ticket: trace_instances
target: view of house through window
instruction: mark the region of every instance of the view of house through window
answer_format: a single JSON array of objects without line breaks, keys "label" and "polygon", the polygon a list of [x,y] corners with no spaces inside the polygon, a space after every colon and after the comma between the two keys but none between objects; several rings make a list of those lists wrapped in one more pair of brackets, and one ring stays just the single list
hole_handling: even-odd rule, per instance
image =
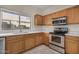
[{"label": "view of house through window", "polygon": [[30,17],[20,15],[16,15],[18,14],[8,12],[2,11],[2,29],[5,30],[10,30],[23,29],[29,29],[30,27],[30,23],[31,25],[30,21]]}]

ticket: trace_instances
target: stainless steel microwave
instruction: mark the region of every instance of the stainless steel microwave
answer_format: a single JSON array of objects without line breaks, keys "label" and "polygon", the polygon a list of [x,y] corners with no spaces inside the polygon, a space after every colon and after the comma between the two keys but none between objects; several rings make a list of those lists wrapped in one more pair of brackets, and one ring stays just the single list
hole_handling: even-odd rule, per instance
[{"label": "stainless steel microwave", "polygon": [[54,26],[59,25],[66,25],[67,23],[67,16],[62,16],[64,17],[53,18],[52,23],[52,25],[56,25]]}]

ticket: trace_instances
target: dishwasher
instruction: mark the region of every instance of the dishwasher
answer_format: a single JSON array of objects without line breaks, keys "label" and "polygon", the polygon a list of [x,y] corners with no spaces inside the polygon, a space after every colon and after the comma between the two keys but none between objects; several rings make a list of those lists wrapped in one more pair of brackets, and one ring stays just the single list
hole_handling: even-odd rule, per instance
[{"label": "dishwasher", "polygon": [[0,54],[4,54],[5,52],[5,37],[0,37]]}]

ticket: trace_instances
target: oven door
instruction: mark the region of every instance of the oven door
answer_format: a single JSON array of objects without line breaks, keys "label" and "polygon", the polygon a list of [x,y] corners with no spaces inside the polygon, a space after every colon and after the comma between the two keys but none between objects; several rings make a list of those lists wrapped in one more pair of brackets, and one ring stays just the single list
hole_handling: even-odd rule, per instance
[{"label": "oven door", "polygon": [[63,47],[64,47],[64,36],[54,35],[50,35],[50,39],[49,42],[58,46]]}]

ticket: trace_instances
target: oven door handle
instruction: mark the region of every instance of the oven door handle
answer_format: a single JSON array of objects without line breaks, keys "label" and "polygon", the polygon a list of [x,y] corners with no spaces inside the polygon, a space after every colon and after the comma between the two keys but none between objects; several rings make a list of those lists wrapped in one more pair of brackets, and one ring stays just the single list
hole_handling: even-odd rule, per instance
[{"label": "oven door handle", "polygon": [[54,35],[50,35],[53,36],[58,37],[62,37],[64,36]]}]

